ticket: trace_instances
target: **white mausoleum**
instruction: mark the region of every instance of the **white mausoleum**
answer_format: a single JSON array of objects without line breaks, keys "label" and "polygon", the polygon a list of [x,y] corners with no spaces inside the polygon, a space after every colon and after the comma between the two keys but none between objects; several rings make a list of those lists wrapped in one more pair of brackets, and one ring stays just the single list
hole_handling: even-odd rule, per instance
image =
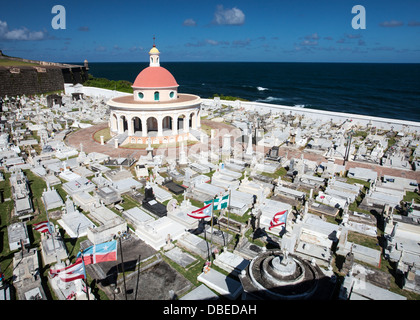
[{"label": "white mausoleum", "polygon": [[113,98],[108,101],[110,108],[110,127],[111,135],[127,134],[127,138],[124,143],[133,143],[146,144],[150,138],[153,144],[184,141],[189,139],[190,129],[197,129],[201,126],[200,121],[200,112],[201,98],[197,95],[178,93],[178,84],[172,74],[166,69],[160,66],[160,53],[154,44],[149,53],[150,57],[150,65],[139,73],[133,84],[133,95],[122,96]]}]

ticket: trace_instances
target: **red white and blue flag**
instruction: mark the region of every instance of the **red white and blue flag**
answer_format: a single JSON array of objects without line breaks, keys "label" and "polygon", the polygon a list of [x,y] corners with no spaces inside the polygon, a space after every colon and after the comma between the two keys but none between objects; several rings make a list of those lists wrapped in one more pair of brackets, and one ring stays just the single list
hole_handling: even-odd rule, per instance
[{"label": "red white and blue flag", "polygon": [[[83,260],[86,265],[90,264],[101,263],[99,262],[117,261],[117,240],[112,241],[103,243],[89,247],[83,251]],[[76,261],[82,261],[82,253],[79,252],[76,257]]]},{"label": "red white and blue flag", "polygon": [[284,225],[286,224],[287,214],[287,210],[283,211],[282,211],[275,214],[270,222],[270,225],[269,230],[270,230],[275,227],[279,226]]},{"label": "red white and blue flag", "polygon": [[49,222],[47,221],[42,221],[42,222],[35,224],[33,224],[35,230],[36,230],[42,233],[48,232],[48,233],[52,234],[51,226]]},{"label": "red white and blue flag", "polygon": [[74,281],[78,279],[85,279],[86,277],[85,267],[83,261],[81,260],[73,264],[64,268],[60,269],[50,269],[49,273],[53,277],[58,276],[61,280],[65,282],[69,282]]},{"label": "red white and blue flag", "polygon": [[210,218],[212,213],[212,203],[210,203],[199,209],[187,214],[189,216],[196,219]]}]

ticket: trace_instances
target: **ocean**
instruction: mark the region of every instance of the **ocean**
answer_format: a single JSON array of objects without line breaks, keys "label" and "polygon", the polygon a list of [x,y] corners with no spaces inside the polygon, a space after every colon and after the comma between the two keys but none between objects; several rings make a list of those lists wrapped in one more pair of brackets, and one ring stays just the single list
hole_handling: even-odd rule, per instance
[{"label": "ocean", "polygon": [[[282,105],[325,110],[336,112],[343,112],[420,122],[420,64],[341,63],[271,63],[249,62],[167,62],[160,64],[172,73],[180,86],[178,92],[196,94],[203,98],[210,98],[215,94],[239,97],[249,100]],[[89,63],[89,73],[96,77],[102,77],[114,80],[125,80],[133,82],[140,71],[147,67],[148,63]]]}]

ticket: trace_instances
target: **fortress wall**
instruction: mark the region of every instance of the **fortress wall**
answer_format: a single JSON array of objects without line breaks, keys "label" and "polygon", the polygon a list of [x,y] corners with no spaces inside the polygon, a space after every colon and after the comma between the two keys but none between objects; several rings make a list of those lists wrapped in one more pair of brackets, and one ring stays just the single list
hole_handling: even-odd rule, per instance
[{"label": "fortress wall", "polygon": [[[61,68],[57,67],[47,67],[49,68],[41,67],[17,67],[15,68],[0,68],[0,96],[3,97],[6,95],[13,96],[25,94],[26,95],[30,95],[55,91],[64,89],[64,83]],[[12,69],[14,70],[13,72],[9,71]]]},{"label": "fortress wall", "polygon": [[29,95],[39,94],[61,90],[64,90],[64,83],[83,83],[88,78],[88,73],[85,67],[76,66],[72,67],[46,66],[33,67],[31,66],[20,66],[18,67],[0,67],[0,97],[22,95],[22,94]]}]

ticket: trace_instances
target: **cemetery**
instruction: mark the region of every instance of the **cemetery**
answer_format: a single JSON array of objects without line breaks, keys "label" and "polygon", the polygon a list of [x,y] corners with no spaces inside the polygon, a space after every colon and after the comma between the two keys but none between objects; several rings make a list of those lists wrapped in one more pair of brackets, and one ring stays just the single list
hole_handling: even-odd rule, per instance
[{"label": "cemetery", "polygon": [[[314,117],[299,110],[269,108],[263,104],[257,108],[251,103],[202,98],[200,113],[202,126],[211,128],[209,136],[196,125],[190,131],[193,144],[183,143],[174,147],[150,142],[137,149],[124,148],[118,143],[93,139],[95,132],[103,129],[110,116],[106,98],[87,91],[76,100],[70,93],[63,93],[58,100],[44,96],[9,98],[3,102],[0,125],[2,225],[7,226],[6,248],[12,255],[9,261],[28,269],[12,282],[13,270],[3,261],[0,268],[6,276],[0,287],[4,297],[9,297],[10,286],[14,286],[18,299],[133,300],[214,300],[351,299],[420,299],[420,252],[417,248],[420,235],[420,202],[417,172],[406,163],[397,149],[389,150],[385,133],[389,130],[385,122],[379,122],[375,130],[362,118],[349,122],[339,118]],[[43,270],[45,265],[65,268],[74,263],[80,250],[114,240],[119,243],[117,261],[92,264],[86,267],[88,291],[84,281],[64,282]],[[404,133],[396,138],[395,146],[409,144],[402,137],[418,138],[417,127],[399,126],[393,128]],[[37,231],[34,225],[49,220],[53,233]],[[353,139],[350,148],[345,135],[351,130],[368,132]],[[40,246],[39,256],[29,248]],[[419,161],[413,147],[412,161]],[[202,209],[211,202],[210,212]],[[335,123],[344,124],[339,131]],[[79,134],[85,139],[75,142]],[[217,113],[223,107],[223,116]]]}]

